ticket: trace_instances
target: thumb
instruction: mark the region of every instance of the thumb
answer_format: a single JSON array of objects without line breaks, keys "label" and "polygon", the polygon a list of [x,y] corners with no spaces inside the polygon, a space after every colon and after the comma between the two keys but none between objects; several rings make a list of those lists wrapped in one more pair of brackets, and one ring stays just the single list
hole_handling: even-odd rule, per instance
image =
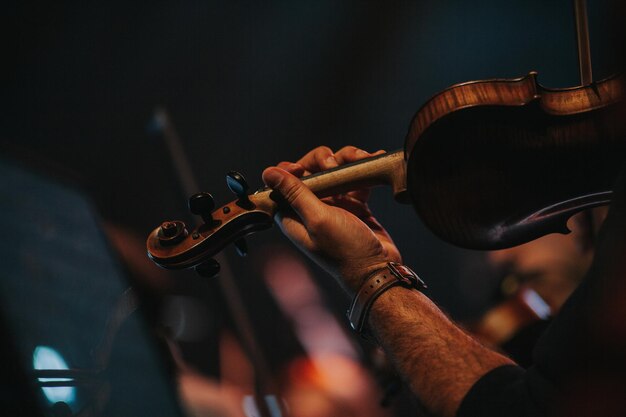
[{"label": "thumb", "polygon": [[279,168],[272,167],[267,169],[263,172],[262,177],[267,186],[280,193],[285,200],[289,204],[302,220],[307,227],[314,221],[318,219],[320,215],[327,207],[322,201],[317,198],[311,190],[302,183],[302,181],[293,175]]}]

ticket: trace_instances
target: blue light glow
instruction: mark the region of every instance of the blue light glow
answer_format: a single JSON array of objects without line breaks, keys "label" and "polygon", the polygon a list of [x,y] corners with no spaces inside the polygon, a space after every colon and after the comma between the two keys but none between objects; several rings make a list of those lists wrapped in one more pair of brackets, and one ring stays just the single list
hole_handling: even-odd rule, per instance
[{"label": "blue light glow", "polygon": [[[33,368],[37,370],[65,370],[69,369],[67,364],[59,352],[52,348],[44,346],[39,346],[34,350],[33,357]],[[73,402],[75,398],[75,387],[42,387],[43,392],[47,399],[52,403],[60,401],[67,403]],[[71,379],[65,378],[39,378],[39,380],[44,382],[49,381],[68,381]]]}]

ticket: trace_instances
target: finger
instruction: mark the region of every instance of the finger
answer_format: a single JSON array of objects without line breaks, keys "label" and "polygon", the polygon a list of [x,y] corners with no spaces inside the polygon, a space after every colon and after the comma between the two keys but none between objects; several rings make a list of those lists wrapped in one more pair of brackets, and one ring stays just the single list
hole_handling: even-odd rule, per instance
[{"label": "finger", "polygon": [[362,201],[351,196],[347,195],[337,195],[339,196],[330,197],[321,200],[326,204],[341,208],[350,212],[356,216],[361,219],[373,216],[367,205]]},{"label": "finger", "polygon": [[327,211],[327,206],[316,197],[311,190],[307,187],[297,178],[291,174],[279,168],[273,167],[269,167],[263,173],[263,180],[272,189],[280,193],[285,200],[293,209],[303,221],[304,225],[308,228],[313,224],[319,221],[321,215]]},{"label": "finger", "polygon": [[[378,151],[374,153],[370,153],[354,146],[346,146],[335,153],[336,158],[340,164],[344,164],[354,162],[365,158],[379,155],[386,152],[384,151]],[[370,195],[370,189],[360,189],[347,194],[363,202],[367,201]]]},{"label": "finger", "polygon": [[340,164],[343,164],[352,162],[372,156],[372,154],[354,146],[345,146],[335,153],[335,157]]},{"label": "finger", "polygon": [[353,214],[374,232],[378,236],[391,240],[391,238],[388,233],[373,215],[367,205],[363,202],[349,196],[342,196],[328,197],[321,200],[329,205],[341,208],[348,211]]},{"label": "finger", "polygon": [[282,169],[298,177],[305,175],[306,171],[304,167],[301,164],[289,162],[288,161],[284,161],[277,164],[277,167]]},{"label": "finger", "polygon": [[368,201],[371,194],[371,188],[364,188],[359,190],[348,192],[346,195],[356,199],[364,203]]},{"label": "finger", "polygon": [[333,168],[339,165],[331,149],[326,146],[320,146],[307,153],[307,154],[296,162],[300,164],[307,170],[313,173]]},{"label": "finger", "polygon": [[275,218],[281,230],[294,244],[308,251],[314,250],[314,244],[311,239],[307,230],[299,217],[294,212],[287,210],[276,214]]}]

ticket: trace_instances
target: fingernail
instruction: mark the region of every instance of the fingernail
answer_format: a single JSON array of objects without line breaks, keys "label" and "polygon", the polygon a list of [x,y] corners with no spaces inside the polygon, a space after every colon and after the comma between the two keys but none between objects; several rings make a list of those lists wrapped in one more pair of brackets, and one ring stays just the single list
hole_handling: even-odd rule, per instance
[{"label": "fingernail", "polygon": [[283,176],[280,172],[280,171],[276,169],[272,169],[272,170],[267,171],[264,176],[264,179],[268,187],[273,188],[277,186],[282,182]]},{"label": "fingernail", "polygon": [[328,166],[333,167],[338,166],[338,163],[336,159],[333,155],[329,156],[328,156],[325,161],[327,165]]}]

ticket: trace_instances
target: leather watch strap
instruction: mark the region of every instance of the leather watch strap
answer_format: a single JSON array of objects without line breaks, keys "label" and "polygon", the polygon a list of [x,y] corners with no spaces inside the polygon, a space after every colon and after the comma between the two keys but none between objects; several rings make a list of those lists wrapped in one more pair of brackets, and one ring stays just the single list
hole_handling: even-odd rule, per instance
[{"label": "leather watch strap", "polygon": [[367,316],[372,305],[379,296],[390,288],[397,286],[402,286],[408,288],[413,288],[421,291],[426,288],[424,282],[408,267],[390,261],[385,268],[375,272],[367,278],[355,296],[347,313],[348,318],[353,329],[362,335],[366,322]]}]

